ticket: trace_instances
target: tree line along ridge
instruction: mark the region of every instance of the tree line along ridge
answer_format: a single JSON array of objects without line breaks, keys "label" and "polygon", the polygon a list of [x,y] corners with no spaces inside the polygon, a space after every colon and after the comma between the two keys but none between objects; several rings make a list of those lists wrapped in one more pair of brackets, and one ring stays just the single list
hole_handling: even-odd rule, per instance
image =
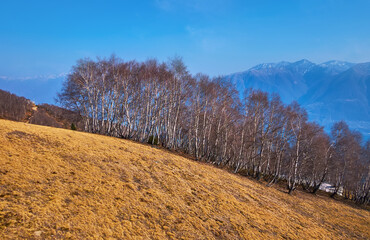
[{"label": "tree line along ridge", "polygon": [[192,155],[195,159],[230,169],[234,172],[265,180],[271,185],[279,181],[285,181],[289,194],[299,187],[313,193],[317,192],[323,183],[330,183],[333,187],[331,195],[341,194],[346,198],[362,203],[368,204],[370,199],[370,140],[363,144],[361,134],[350,129],[344,121],[334,124],[329,135],[324,131],[322,126],[308,120],[307,112],[296,101],[288,105],[283,103],[278,95],[248,88],[241,98],[233,85],[221,77],[212,78],[202,73],[191,76],[181,58],[176,57],[165,63],[161,63],[156,60],[148,60],[144,62],[128,61],[113,56],[108,59],[80,59],[66,79],[62,90],[58,95],[58,100],[62,106],[80,114],[79,128],[85,131],[160,145],[169,149],[183,152]]}]

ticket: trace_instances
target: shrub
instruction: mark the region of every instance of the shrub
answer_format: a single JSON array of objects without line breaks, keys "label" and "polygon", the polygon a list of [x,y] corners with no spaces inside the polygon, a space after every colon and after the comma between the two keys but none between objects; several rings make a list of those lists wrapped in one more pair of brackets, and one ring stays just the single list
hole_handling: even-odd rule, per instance
[{"label": "shrub", "polygon": [[158,145],[158,136],[155,136],[155,138],[152,134],[150,137],[149,135],[148,143],[154,145]]}]

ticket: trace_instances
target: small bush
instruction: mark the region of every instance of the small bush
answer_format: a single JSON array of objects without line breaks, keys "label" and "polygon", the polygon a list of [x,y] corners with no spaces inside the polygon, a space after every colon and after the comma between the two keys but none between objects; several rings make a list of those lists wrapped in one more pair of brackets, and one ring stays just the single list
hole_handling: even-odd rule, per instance
[{"label": "small bush", "polygon": [[150,137],[149,135],[148,143],[154,145],[158,145],[158,136],[155,136],[155,138],[152,134]]},{"label": "small bush", "polygon": [[77,129],[74,123],[72,123],[71,126],[71,130],[77,130]]}]

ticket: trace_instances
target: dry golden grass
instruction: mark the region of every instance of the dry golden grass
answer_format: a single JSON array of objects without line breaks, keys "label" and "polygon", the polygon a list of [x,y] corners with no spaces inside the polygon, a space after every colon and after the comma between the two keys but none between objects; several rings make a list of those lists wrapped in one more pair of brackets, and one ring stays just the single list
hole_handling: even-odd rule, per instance
[{"label": "dry golden grass", "polygon": [[370,239],[370,215],[368,211],[354,208],[331,199],[302,193],[291,196],[272,188],[268,189],[263,185],[214,167],[187,159],[162,150],[120,139],[67,130],[0,120],[0,239],[22,238],[47,239],[100,239],[246,239]]}]

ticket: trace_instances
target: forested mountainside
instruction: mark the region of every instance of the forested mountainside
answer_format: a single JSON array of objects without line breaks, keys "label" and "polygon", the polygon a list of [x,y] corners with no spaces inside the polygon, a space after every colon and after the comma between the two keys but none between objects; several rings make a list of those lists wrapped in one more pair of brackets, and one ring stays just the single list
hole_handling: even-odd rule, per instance
[{"label": "forested mountainside", "polygon": [[43,104],[37,105],[32,101],[23,97],[20,97],[16,95],[6,91],[0,90],[0,118],[31,123],[41,125],[64,128],[71,128],[72,123],[79,129],[83,128],[81,116],[77,113],[57,106],[47,104]]},{"label": "forested mountainside", "polygon": [[369,224],[370,215],[368,210],[352,207],[330,198],[299,192],[289,196],[283,191],[228,172],[210,165],[188,159],[153,147],[118,138],[4,120],[0,120],[0,239],[24,238],[29,239],[87,239],[91,238],[142,239],[335,239],[370,239]]},{"label": "forested mountainside", "polygon": [[[251,89],[241,101],[234,86],[224,78],[210,78],[205,74],[190,75],[185,65],[180,58],[174,58],[168,63],[161,63],[155,60],[149,60],[145,62],[126,61],[114,56],[108,59],[85,59],[79,60],[66,80],[62,91],[58,96],[60,102],[67,108],[82,114],[85,131],[130,139],[141,142],[149,143],[192,155],[197,160],[214,164],[257,179],[263,179],[271,184],[278,182],[285,182],[290,194],[299,187],[314,194],[325,181],[333,185],[333,198],[341,188],[345,190],[340,195],[357,202],[367,204],[370,199],[370,165],[369,161],[370,141],[364,143],[360,133],[349,128],[345,122],[336,122],[331,129],[330,134],[326,133],[318,123],[308,121],[307,112],[296,102],[284,104],[277,95]],[[295,71],[306,72],[298,64]]]}]

